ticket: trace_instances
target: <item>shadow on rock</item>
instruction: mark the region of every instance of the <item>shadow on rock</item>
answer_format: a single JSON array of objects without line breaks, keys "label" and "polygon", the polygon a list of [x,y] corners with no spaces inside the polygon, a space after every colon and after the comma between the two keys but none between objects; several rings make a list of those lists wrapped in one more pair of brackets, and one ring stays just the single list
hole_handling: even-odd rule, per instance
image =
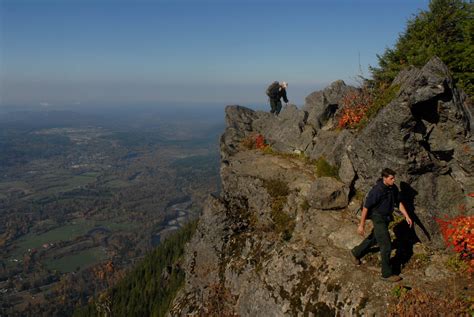
[{"label": "shadow on rock", "polygon": [[[416,225],[420,228],[428,240],[431,240],[431,236],[430,234],[420,219],[415,212],[415,197],[419,193],[406,182],[400,182],[400,199],[414,223]],[[420,240],[413,231],[414,235],[415,234],[417,242],[421,241]]]},{"label": "shadow on rock", "polygon": [[403,221],[394,226],[393,230],[396,238],[393,242],[393,247],[396,251],[395,256],[391,259],[393,268],[394,274],[401,274],[401,268],[406,265],[413,255],[413,245],[419,241],[414,231],[414,229],[409,227],[407,223]]},{"label": "shadow on rock", "polygon": [[413,245],[418,242],[420,242],[420,240],[416,234],[414,227],[415,225],[419,226],[428,239],[431,240],[431,236],[415,212],[415,196],[419,193],[406,182],[401,182],[400,187],[400,199],[407,211],[410,217],[413,221],[414,225],[410,228],[406,221],[402,221],[394,226],[393,231],[395,235],[395,239],[393,242],[393,248],[397,250],[393,259],[392,257],[392,262],[394,273],[398,275],[401,271],[401,268],[410,260],[413,254]]}]

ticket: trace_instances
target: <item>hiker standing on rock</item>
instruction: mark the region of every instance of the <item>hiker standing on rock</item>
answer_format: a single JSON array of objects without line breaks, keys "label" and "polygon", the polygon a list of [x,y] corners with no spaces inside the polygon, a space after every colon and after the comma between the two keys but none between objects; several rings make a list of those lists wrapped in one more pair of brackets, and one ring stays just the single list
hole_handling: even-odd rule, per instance
[{"label": "hiker standing on rock", "polygon": [[391,240],[388,228],[389,223],[394,220],[392,214],[397,204],[400,210],[409,226],[412,227],[412,220],[409,216],[403,204],[399,200],[399,191],[397,187],[394,183],[395,179],[395,172],[388,168],[382,170],[382,178],[378,180],[370,191],[365,200],[362,211],[360,222],[357,231],[360,235],[365,236],[365,223],[366,219],[371,219],[373,224],[373,229],[369,236],[359,245],[351,250],[351,254],[354,264],[361,265],[360,259],[366,254],[371,247],[378,243],[380,249],[382,272],[382,279],[387,281],[394,282],[401,281],[401,277],[393,274],[390,262],[391,246]]},{"label": "hiker standing on rock", "polygon": [[277,115],[279,114],[282,108],[281,97],[285,101],[286,105],[289,102],[287,98],[286,87],[287,89],[288,85],[284,80],[281,84],[277,81],[275,81],[268,87],[266,92],[269,99],[270,104],[271,108],[271,113],[275,113]]}]

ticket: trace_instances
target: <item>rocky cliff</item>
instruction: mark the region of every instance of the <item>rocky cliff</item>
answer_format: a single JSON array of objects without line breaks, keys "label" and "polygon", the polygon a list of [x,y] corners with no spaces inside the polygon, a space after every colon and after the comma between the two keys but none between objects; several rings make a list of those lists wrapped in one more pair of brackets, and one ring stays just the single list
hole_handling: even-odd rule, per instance
[{"label": "rocky cliff", "polygon": [[[474,198],[467,196],[474,191],[472,138],[473,110],[465,95],[457,90],[446,66],[435,57],[421,69],[411,68],[399,74],[393,84],[395,95],[363,129],[356,131],[336,129],[336,118],[341,109],[341,100],[347,92],[355,89],[338,80],[324,90],[309,94],[303,110],[289,104],[278,116],[237,106],[227,106],[226,111],[227,128],[221,139],[221,166],[222,192],[219,197],[210,197],[195,234],[187,249],[184,266],[186,270],[186,285],[174,301],[170,315],[263,316],[383,315],[395,311],[401,293],[422,291],[425,301],[414,302],[420,310],[428,303],[431,309],[438,307],[456,312],[459,296],[473,296],[469,282],[445,267],[450,255],[444,250],[435,217],[463,214],[472,215]],[[356,268],[351,261],[348,251],[363,239],[355,233],[358,220],[355,212],[363,195],[377,179],[383,166],[398,171],[397,179],[405,203],[416,222],[414,232],[401,220],[392,227],[394,242],[393,262],[404,278],[400,284],[394,285],[380,280],[380,267],[377,253],[364,258],[364,264]],[[256,134],[263,134],[272,151],[250,150],[242,145]],[[332,177],[317,175],[313,161],[322,158],[336,167],[337,174]]]}]

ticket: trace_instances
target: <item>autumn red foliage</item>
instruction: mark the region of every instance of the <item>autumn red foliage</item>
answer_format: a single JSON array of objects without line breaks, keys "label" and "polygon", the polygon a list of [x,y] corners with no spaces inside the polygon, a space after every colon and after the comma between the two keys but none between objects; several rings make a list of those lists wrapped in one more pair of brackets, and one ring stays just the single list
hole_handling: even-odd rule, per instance
[{"label": "autumn red foliage", "polygon": [[352,91],[348,93],[343,97],[341,101],[342,109],[341,113],[339,117],[338,126],[340,128],[356,128],[358,123],[365,117],[368,110],[373,103],[373,98],[367,89],[363,88],[363,89]]},{"label": "autumn red foliage", "polygon": [[258,134],[255,139],[255,147],[258,149],[264,149],[267,145],[265,143],[265,139],[263,135],[259,134]]},{"label": "autumn red foliage", "polygon": [[474,216],[459,216],[452,219],[436,219],[437,223],[439,224],[441,232],[447,246],[453,247],[454,251],[460,255],[461,259],[467,262],[471,272],[474,271]]}]

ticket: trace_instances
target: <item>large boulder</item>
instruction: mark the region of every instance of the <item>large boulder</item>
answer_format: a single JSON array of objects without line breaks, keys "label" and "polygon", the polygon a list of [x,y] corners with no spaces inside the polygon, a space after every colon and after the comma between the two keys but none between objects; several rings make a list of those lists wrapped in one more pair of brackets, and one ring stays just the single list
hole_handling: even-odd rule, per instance
[{"label": "large boulder", "polygon": [[312,207],[325,210],[330,209],[341,209],[346,207],[348,203],[348,199],[349,189],[345,184],[331,177],[322,177],[315,180],[311,186],[308,196],[309,203]]},{"label": "large boulder", "polygon": [[313,127],[307,124],[308,113],[299,109],[294,105],[289,104],[282,109],[281,113],[277,116],[270,113],[260,113],[260,117],[253,122],[253,129],[264,135],[267,140],[277,152],[292,152],[296,150],[303,152],[307,150],[312,144],[312,140],[315,134]]},{"label": "large boulder", "polygon": [[260,111],[256,111],[240,106],[226,106],[226,114],[227,128],[221,138],[221,157],[225,160],[239,151],[238,146],[243,139],[251,135],[262,134],[265,138],[266,142],[271,145],[274,150],[285,153],[293,153],[294,151],[305,152],[312,148],[315,131],[313,127],[307,124],[308,113],[299,109],[294,105],[291,104],[284,107],[278,116],[267,112]]},{"label": "large boulder", "polygon": [[347,149],[348,144],[350,144],[353,137],[352,133],[347,130],[337,131],[339,130],[320,130],[313,140],[313,146],[307,151],[310,158],[314,159],[318,159],[322,157],[331,164],[339,166],[342,158]]},{"label": "large boulder", "polygon": [[252,123],[258,116],[254,110],[245,107],[234,105],[236,106],[227,106],[225,110],[227,127],[220,140],[220,146],[221,158],[225,161],[229,156],[238,152],[238,146],[241,140],[252,132]]},{"label": "large boulder", "polygon": [[340,163],[339,171],[338,173],[339,177],[344,184],[350,188],[352,187],[356,174],[352,165],[352,163],[349,158],[346,152],[341,156]]},{"label": "large boulder", "polygon": [[308,112],[308,124],[311,124],[316,130],[323,129],[329,129],[335,126],[334,118],[340,109],[342,99],[347,93],[356,89],[351,86],[347,86],[341,79],[330,84],[328,87],[321,91],[317,91],[312,93],[306,97],[305,102],[304,111]]}]

